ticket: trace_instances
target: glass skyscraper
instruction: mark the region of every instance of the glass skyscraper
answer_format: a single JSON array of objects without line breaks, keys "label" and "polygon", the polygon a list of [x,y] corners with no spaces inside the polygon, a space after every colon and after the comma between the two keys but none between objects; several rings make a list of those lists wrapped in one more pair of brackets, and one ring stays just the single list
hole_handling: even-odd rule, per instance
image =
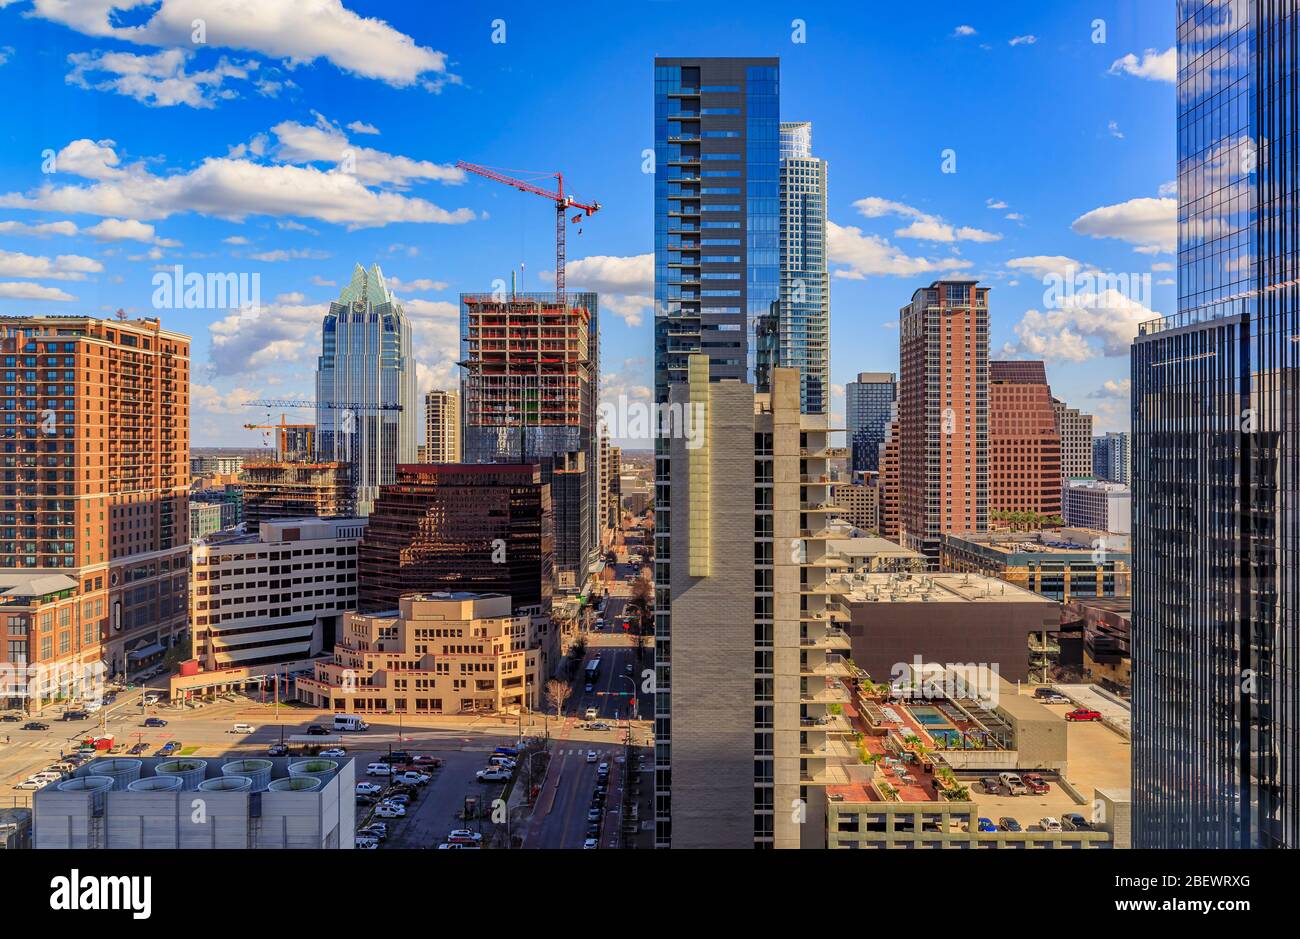
[{"label": "glass skyscraper", "polygon": [[897,394],[897,382],[895,373],[864,373],[857,374],[857,381],[846,383],[846,425],[851,453],[851,468],[853,472],[879,471],[879,447],[884,442],[886,430],[890,421]]},{"label": "glass skyscraper", "polygon": [[[668,403],[670,384],[687,381],[688,357],[696,353],[708,356],[707,381],[754,381],[759,349],[757,326],[776,311],[780,287],[780,196],[779,59],[774,58],[656,58],[654,65],[654,121],[656,168],[654,195],[655,253],[655,402]],[[671,839],[671,606],[669,542],[672,521],[668,502],[673,481],[666,439],[656,438],[655,556],[656,616],[656,845],[668,846]]]},{"label": "glass skyscraper", "polygon": [[418,408],[411,326],[400,304],[388,288],[377,264],[368,271],[357,263],[350,282],[331,304],[322,324],[322,348],[316,376],[318,457],[327,460],[351,463],[357,514],[368,515],[381,486],[394,482],[397,464],[417,461]]},{"label": "glass skyscraper", "polygon": [[[781,122],[780,127],[780,301],[775,328],[776,366],[799,369],[801,406],[803,413],[822,414],[829,410],[830,376],[829,351],[830,306],[826,243],[827,163],[812,154],[812,126],[810,122]],[[766,379],[760,375],[759,385],[766,387]]]},{"label": "glass skyscraper", "polygon": [[1300,841],[1297,807],[1296,696],[1300,651],[1297,630],[1299,455],[1295,380],[1300,351],[1300,287],[1297,280],[1297,74],[1294,61],[1300,6],[1295,0],[1181,0],[1178,4],[1178,313],[1143,325],[1132,351],[1133,620],[1132,625],[1134,846],[1161,848],[1295,847]]}]

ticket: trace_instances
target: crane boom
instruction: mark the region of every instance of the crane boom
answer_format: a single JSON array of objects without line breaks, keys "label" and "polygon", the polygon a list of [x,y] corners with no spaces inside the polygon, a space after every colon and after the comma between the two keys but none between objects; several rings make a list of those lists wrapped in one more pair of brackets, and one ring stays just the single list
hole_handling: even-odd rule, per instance
[{"label": "crane boom", "polygon": [[520,191],[544,197],[554,202],[556,209],[556,267],[555,278],[557,298],[562,307],[566,305],[565,270],[567,261],[566,254],[566,215],[568,209],[575,208],[583,211],[573,217],[574,223],[593,214],[601,208],[599,202],[583,203],[564,193],[563,175],[559,171],[553,174],[557,184],[555,191],[545,189],[526,180],[508,175],[502,171],[461,160],[454,165],[458,168],[510,186]]}]

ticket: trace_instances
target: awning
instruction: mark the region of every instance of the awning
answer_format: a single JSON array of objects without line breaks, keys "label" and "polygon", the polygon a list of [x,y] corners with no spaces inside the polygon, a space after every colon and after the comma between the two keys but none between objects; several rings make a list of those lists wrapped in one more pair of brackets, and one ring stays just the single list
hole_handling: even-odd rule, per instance
[{"label": "awning", "polygon": [[155,643],[127,653],[128,659],[143,659],[164,652],[165,648],[163,645]]}]

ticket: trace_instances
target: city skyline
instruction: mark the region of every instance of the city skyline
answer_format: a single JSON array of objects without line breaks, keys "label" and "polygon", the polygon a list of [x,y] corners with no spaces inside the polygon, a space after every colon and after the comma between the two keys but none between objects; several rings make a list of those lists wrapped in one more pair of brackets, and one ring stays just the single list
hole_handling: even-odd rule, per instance
[{"label": "city skyline", "polygon": [[[521,61],[543,38],[535,13],[506,9],[504,42],[462,10],[433,25],[416,11],[384,11],[390,31],[375,39],[376,51],[409,35],[413,52],[382,67],[324,48],[312,64],[291,68],[272,51],[197,48],[163,59],[169,42],[129,42],[24,13],[16,3],[0,11],[0,87],[13,91],[34,70],[67,107],[37,118],[15,94],[15,122],[40,128],[31,157],[14,149],[0,158],[0,312],[161,315],[165,327],[194,335],[195,445],[256,446],[257,438],[238,428],[244,402],[262,397],[310,397],[311,338],[342,281],[341,265],[381,263],[413,323],[420,391],[453,386],[457,295],[518,275],[521,289],[550,289],[549,215],[526,198],[463,177],[457,158],[510,166],[529,162],[478,103],[497,94],[523,105],[510,121],[522,130],[569,117],[568,98],[603,83],[581,120],[598,119],[603,132],[595,147],[560,133],[548,155],[574,191],[604,205],[569,245],[568,283],[601,294],[605,397],[649,398],[652,272],[644,85],[653,54],[679,42],[656,15],[624,31],[620,12],[590,7],[584,15],[620,40],[574,62],[558,93],[538,93]],[[779,55],[795,107],[780,116],[814,123],[817,155],[830,165],[831,412],[844,413],[843,386],[862,370],[894,371],[897,298],[942,275],[970,276],[992,285],[991,354],[1002,356],[1009,342],[1026,358],[1046,358],[1055,394],[1098,415],[1098,430],[1126,429],[1125,349],[1138,321],[1171,311],[1172,165],[1150,141],[1170,137],[1172,124],[1172,11],[1102,3],[1106,42],[1070,17],[1020,4],[995,11],[955,7],[950,25],[906,14],[870,29],[870,61],[910,88],[908,112],[881,100],[866,114],[832,77],[852,60],[841,36],[862,13],[845,9],[810,16],[801,42],[787,19],[773,15],[740,27],[704,12],[692,13],[692,43],[715,54]],[[1049,72],[1089,101],[1079,116],[1053,114],[1054,99],[1025,91],[1019,118],[947,116],[921,58],[899,53],[915,40],[964,69],[970,92],[1008,81],[1029,89]],[[1151,274],[1151,301],[1142,308],[1084,317],[1045,308],[1043,278],[1071,260],[1105,271]],[[154,308],[153,276],[184,271],[259,274],[261,308],[255,312]],[[397,116],[414,105],[465,129],[453,139],[410,128]],[[110,47],[147,71],[140,83],[125,83],[102,54]],[[345,194],[327,189],[331,168],[355,170]],[[957,137],[954,174],[943,172],[946,131]],[[170,195],[170,188],[196,194],[209,185],[214,199]],[[54,174],[41,173],[44,149],[54,150]],[[213,69],[224,55],[245,78]],[[917,131],[929,108],[937,130]],[[1066,193],[1055,183],[1065,173],[1077,183]],[[1017,148],[999,145],[1015,129]],[[650,441],[614,440],[644,450]]]}]

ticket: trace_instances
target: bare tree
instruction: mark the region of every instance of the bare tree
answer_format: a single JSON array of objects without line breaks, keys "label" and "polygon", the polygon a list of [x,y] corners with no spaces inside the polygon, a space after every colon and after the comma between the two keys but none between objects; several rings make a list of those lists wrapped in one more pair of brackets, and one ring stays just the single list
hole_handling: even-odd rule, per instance
[{"label": "bare tree", "polygon": [[557,719],[561,719],[564,706],[572,693],[572,687],[569,683],[557,678],[552,678],[546,682],[544,687],[547,701],[550,706],[554,707]]}]

